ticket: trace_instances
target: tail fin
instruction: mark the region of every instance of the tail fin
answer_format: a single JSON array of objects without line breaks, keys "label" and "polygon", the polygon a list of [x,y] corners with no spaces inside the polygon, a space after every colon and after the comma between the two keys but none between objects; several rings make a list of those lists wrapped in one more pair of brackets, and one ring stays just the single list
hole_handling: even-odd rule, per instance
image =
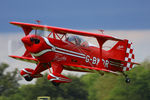
[{"label": "tail fin", "polygon": [[[135,57],[134,54],[134,49],[131,41],[127,40],[122,40],[124,41],[120,41],[109,51],[110,53],[111,60],[112,58],[114,62],[115,61],[120,61],[121,64],[119,65],[123,65],[120,67],[122,67],[122,71],[128,71],[132,69],[133,67],[134,69],[134,64],[137,64],[135,63],[134,62]],[[117,63],[119,62],[115,62]]]}]

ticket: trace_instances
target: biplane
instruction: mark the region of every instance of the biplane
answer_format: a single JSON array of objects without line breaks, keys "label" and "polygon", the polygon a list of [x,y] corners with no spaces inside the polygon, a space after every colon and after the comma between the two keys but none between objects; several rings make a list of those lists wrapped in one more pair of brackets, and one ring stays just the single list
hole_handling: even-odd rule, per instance
[{"label": "biplane", "polygon": [[[117,75],[123,75],[125,76],[125,80],[128,84],[130,82],[130,78],[125,74],[125,71],[128,71],[134,68],[135,64],[139,64],[134,62],[135,57],[134,56],[134,49],[131,41],[130,41],[126,39],[121,39],[114,37],[108,35],[81,31],[63,28],[44,25],[16,22],[11,22],[9,23],[18,26],[22,28],[26,36],[21,39],[24,45],[26,50],[24,54],[22,56],[8,55],[11,57],[15,59],[20,60],[27,62],[34,63],[37,65],[35,69],[27,68],[25,68],[20,71],[20,75],[23,76],[26,81],[30,81],[34,78],[38,78],[44,76],[40,73],[48,69],[49,71],[47,78],[50,81],[55,85],[57,85],[60,83],[68,83],[72,81],[71,79],[61,74],[63,70],[75,71],[82,72],[89,72],[98,73],[102,75],[104,75],[104,73],[111,73]],[[109,40],[118,42],[112,47],[112,48],[108,50],[104,50],[103,48],[103,44]],[[96,46],[90,43],[81,37],[79,36],[93,37],[98,41],[99,47]],[[49,33],[45,36],[39,32],[46,31]],[[34,34],[30,34],[32,30],[36,32]],[[67,34],[72,34],[70,35]]]}]

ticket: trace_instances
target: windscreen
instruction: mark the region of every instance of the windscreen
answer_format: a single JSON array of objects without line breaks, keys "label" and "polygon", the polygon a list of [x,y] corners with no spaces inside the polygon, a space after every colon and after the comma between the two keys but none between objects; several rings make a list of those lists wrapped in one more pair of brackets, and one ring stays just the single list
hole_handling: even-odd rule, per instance
[{"label": "windscreen", "polygon": [[45,30],[43,30],[35,29],[33,33],[31,34],[39,35],[40,36],[47,37],[48,36],[50,32],[49,32]]}]

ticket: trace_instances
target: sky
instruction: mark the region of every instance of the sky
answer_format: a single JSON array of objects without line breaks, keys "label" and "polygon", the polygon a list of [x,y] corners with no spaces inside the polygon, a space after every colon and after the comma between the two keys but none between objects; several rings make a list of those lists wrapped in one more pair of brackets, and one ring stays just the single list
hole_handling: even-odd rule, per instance
[{"label": "sky", "polygon": [[17,31],[19,30],[8,23],[11,21],[17,21],[22,22],[35,23],[35,20],[40,20],[42,24],[69,28],[76,29],[99,29],[116,30],[120,29],[121,30],[131,30],[138,29],[136,30],[146,29],[150,29],[150,19],[149,21],[150,15],[150,0],[41,0],[0,0],[0,31],[3,32],[10,31],[8,32]]},{"label": "sky", "polygon": [[[132,40],[136,49],[135,53],[136,61],[141,63],[145,59],[150,57],[150,45],[149,47],[150,39],[150,4],[150,0],[0,0],[0,46],[1,50],[0,55],[0,62],[8,62],[11,66],[11,70],[16,67],[20,69],[31,66],[34,68],[32,64],[25,63],[8,58],[8,42],[11,40],[18,40],[24,36],[21,29],[8,23],[12,21],[31,23],[36,23],[35,20],[40,20],[42,25],[47,25],[60,27],[67,28],[83,30],[93,32],[98,32],[97,29],[103,29],[106,31],[103,33],[114,36],[120,38]],[[18,54],[23,54],[22,50],[19,49],[15,52]]]}]

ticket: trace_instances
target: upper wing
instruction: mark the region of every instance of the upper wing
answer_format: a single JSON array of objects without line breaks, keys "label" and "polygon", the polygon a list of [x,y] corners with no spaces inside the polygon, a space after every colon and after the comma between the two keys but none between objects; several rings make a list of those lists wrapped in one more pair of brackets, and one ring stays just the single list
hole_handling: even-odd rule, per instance
[{"label": "upper wing", "polygon": [[73,34],[86,36],[90,36],[98,38],[102,38],[103,40],[103,38],[107,40],[114,40],[118,41],[122,40],[111,36],[109,36],[107,35],[94,33],[81,31],[69,29],[57,27],[43,25],[33,24],[26,23],[16,22],[10,22],[10,24],[11,24],[22,27],[24,30],[25,31],[29,32],[25,35],[28,35],[31,30],[35,29],[44,30],[46,27],[47,31],[56,32],[62,34],[70,33]]}]

